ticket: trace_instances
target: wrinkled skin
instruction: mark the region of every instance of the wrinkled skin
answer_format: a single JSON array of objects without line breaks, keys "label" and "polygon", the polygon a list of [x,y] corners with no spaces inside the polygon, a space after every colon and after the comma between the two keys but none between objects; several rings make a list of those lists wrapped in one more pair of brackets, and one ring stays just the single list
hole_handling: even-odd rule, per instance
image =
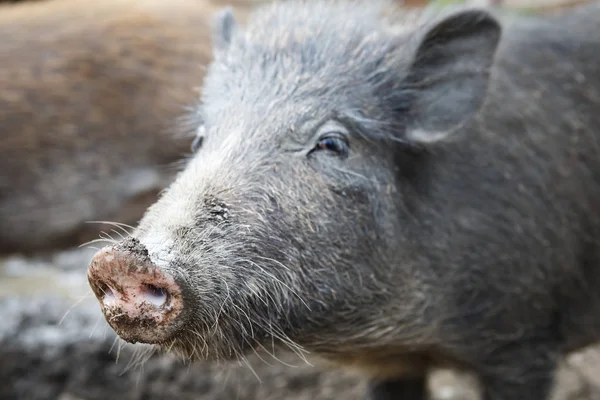
[{"label": "wrinkled skin", "polygon": [[249,27],[241,29],[228,11],[217,16],[214,36],[215,60],[208,72],[198,113],[197,153],[157,203],[151,206],[134,233],[155,265],[174,276],[184,292],[185,310],[170,339],[158,345],[190,359],[236,359],[257,348],[272,351],[271,342],[304,349],[329,362],[361,371],[372,380],[368,395],[374,399],[425,399],[424,378],[430,366],[445,364],[474,371],[481,380],[484,400],[548,399],[556,363],[563,353],[596,340],[600,332],[599,257],[600,223],[600,117],[599,38],[597,34],[598,4],[550,19],[504,19],[482,10],[460,9],[420,16],[410,13],[390,24],[382,22],[384,5],[316,1],[307,6],[293,1],[268,7],[250,17]]}]

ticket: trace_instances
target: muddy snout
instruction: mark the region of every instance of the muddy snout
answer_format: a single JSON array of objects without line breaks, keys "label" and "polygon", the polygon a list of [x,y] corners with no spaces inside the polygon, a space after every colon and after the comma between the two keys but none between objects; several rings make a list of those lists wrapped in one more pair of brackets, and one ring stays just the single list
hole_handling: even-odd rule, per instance
[{"label": "muddy snout", "polygon": [[183,308],[183,297],[179,286],[173,276],[155,266],[143,252],[134,251],[124,246],[110,246],[102,249],[94,255],[88,268],[88,281],[98,300],[107,321],[121,338],[132,343],[138,342],[155,344],[167,341],[174,335],[181,321]]}]

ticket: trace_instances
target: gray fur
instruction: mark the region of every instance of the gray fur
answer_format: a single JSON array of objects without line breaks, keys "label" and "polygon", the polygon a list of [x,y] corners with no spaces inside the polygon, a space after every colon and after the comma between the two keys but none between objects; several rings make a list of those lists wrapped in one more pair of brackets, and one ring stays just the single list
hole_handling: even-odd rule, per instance
[{"label": "gray fur", "polygon": [[[201,149],[158,202],[150,208],[134,234],[148,250],[152,261],[174,275],[186,291],[185,328],[161,347],[191,359],[239,359],[257,347],[272,352],[272,341],[361,372],[372,378],[371,395],[378,400],[413,392],[409,400],[422,400],[425,392],[418,387],[430,367],[445,364],[474,371],[481,378],[484,400],[548,399],[558,358],[566,352],[596,341],[600,335],[600,112],[598,4],[556,17],[503,17],[484,10],[429,13],[427,17],[389,12],[389,2],[289,1],[264,7],[251,16],[249,26],[233,35],[224,55],[211,65],[206,78],[200,111],[205,138]],[[350,149],[346,158],[314,147],[322,135],[347,137]]]}]

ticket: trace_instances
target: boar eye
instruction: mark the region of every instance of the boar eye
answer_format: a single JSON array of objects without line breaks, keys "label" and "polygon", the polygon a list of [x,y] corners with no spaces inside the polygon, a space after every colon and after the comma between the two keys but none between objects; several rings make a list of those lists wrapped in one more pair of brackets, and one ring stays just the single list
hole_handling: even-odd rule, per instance
[{"label": "boar eye", "polygon": [[196,153],[201,147],[203,143],[204,137],[204,128],[200,127],[197,132],[196,135],[193,140],[191,145],[191,149],[192,153]]},{"label": "boar eye", "polygon": [[345,138],[339,134],[331,133],[333,134],[328,134],[320,138],[316,145],[311,152],[318,151],[327,151],[332,152],[336,154],[341,157],[346,157],[348,153],[349,147],[347,142]]}]

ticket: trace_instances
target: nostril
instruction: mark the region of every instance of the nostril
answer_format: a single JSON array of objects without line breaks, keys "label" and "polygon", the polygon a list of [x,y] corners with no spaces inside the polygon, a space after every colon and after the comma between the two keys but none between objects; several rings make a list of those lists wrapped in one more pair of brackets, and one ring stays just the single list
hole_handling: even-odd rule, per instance
[{"label": "nostril", "polygon": [[115,302],[116,298],[116,295],[113,289],[105,283],[101,281],[98,285],[98,287],[103,294],[103,298],[102,299],[104,304],[106,305],[110,305]]},{"label": "nostril", "polygon": [[158,307],[162,306],[167,302],[168,296],[168,292],[163,288],[158,287],[153,285],[147,284],[142,288],[142,294],[145,300],[150,303]]}]

